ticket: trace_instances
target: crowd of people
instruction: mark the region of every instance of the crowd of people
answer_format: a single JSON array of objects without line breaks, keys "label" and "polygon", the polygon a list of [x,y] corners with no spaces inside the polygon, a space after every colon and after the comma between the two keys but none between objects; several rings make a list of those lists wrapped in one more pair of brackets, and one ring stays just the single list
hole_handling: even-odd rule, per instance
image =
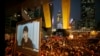
[{"label": "crowd of people", "polygon": [[5,56],[14,56],[14,52],[15,44],[15,29],[7,27],[8,28],[5,28],[4,41],[4,45],[3,43],[5,50],[5,54],[4,52]]},{"label": "crowd of people", "polygon": [[[52,36],[48,36],[42,37],[40,47],[41,51],[40,49],[40,55],[43,56],[100,56],[100,34],[99,34],[95,37],[91,36],[94,38],[91,38],[90,33],[85,33],[87,32],[83,33],[71,33],[73,34],[65,33],[53,33],[53,35]],[[14,53],[14,40],[15,42],[14,36],[16,35],[13,34],[5,33],[5,39],[6,45],[5,52],[5,56],[12,56],[14,55],[13,51]],[[19,56],[21,55],[16,55]]]},{"label": "crowd of people", "polygon": [[91,41],[87,38],[85,37],[89,37],[89,35],[85,35],[82,33],[84,35],[80,36],[84,38],[70,39],[69,40],[69,36],[64,37],[64,36],[57,35],[57,34],[52,36],[48,36],[48,37],[42,39],[41,48],[41,56],[100,56],[100,40],[96,43],[90,43]]},{"label": "crowd of people", "polygon": [[15,37],[14,33],[5,33],[5,56],[13,56],[14,54],[14,45],[15,47],[14,43],[15,44],[14,40],[15,42]]}]

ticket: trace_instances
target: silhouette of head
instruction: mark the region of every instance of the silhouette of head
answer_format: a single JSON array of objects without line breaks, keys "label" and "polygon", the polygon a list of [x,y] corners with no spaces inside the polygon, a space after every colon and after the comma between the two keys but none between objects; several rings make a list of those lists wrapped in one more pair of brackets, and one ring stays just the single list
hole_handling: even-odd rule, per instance
[{"label": "silhouette of head", "polygon": [[28,27],[26,25],[23,30],[23,36],[24,38],[28,38]]}]

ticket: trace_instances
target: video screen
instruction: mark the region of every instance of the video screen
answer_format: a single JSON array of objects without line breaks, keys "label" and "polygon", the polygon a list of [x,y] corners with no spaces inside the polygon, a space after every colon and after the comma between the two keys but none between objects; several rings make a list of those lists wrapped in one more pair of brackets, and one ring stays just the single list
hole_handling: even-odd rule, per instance
[{"label": "video screen", "polygon": [[18,24],[17,29],[17,46],[22,48],[25,49],[34,51],[39,52],[39,38],[40,34],[39,36],[40,28],[40,22],[36,21],[32,21],[34,22],[30,22],[22,24]]}]

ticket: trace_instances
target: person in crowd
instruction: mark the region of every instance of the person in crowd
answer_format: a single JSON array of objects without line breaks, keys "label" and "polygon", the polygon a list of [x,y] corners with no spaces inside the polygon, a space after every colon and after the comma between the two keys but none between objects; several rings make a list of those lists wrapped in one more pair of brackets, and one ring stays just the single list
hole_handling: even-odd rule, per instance
[{"label": "person in crowd", "polygon": [[11,42],[10,33],[5,33],[5,55],[11,55],[12,54],[11,51],[12,53]]}]

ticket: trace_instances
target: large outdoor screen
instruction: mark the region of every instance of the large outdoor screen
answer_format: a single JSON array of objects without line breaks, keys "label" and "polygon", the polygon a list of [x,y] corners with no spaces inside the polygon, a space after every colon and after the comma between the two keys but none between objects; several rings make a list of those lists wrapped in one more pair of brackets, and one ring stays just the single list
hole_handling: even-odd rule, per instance
[{"label": "large outdoor screen", "polygon": [[37,52],[35,54],[39,52],[39,46],[40,42],[39,44],[40,36],[40,22],[38,21],[30,21],[28,22],[24,23],[26,22],[22,23],[19,23],[17,26],[17,39],[16,37],[17,41],[17,48],[23,52],[23,53],[27,53],[27,51],[28,49],[28,52],[31,51],[30,53],[33,52]]}]

